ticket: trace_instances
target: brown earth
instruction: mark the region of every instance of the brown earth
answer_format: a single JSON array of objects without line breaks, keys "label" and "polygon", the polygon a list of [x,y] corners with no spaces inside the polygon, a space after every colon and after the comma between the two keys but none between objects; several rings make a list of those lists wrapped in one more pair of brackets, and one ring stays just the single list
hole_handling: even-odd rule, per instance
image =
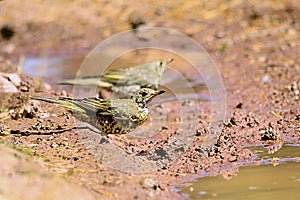
[{"label": "brown earth", "polygon": [[[15,199],[25,196],[29,199],[46,198],[50,199],[65,198],[77,194],[88,199],[184,199],[185,195],[176,192],[176,187],[189,178],[204,175],[222,174],[226,179],[238,174],[238,166],[256,164],[256,155],[248,147],[259,145],[266,147],[270,153],[277,151],[284,143],[300,143],[300,111],[299,107],[300,73],[300,59],[298,55],[300,48],[300,6],[298,1],[250,1],[244,2],[233,0],[224,3],[217,1],[197,1],[166,3],[154,1],[127,3],[121,1],[107,2],[67,1],[37,2],[0,1],[0,12],[5,14],[0,17],[1,31],[1,71],[6,73],[20,71],[20,66],[10,64],[22,55],[68,55],[87,52],[102,40],[116,33],[138,26],[143,23],[148,26],[159,26],[178,30],[192,37],[202,44],[215,61],[223,77],[226,89],[227,101],[227,114],[222,130],[222,134],[214,148],[206,156],[201,146],[204,136],[209,133],[208,127],[210,110],[206,103],[200,103],[203,112],[199,115],[199,127],[192,144],[181,157],[171,164],[163,167],[155,172],[144,174],[126,173],[110,168],[94,156],[82,142],[80,133],[76,130],[62,131],[74,125],[74,120],[65,110],[46,103],[27,100],[29,94],[57,97],[67,94],[63,91],[53,89],[26,75],[21,75],[21,83],[16,84],[4,74],[5,84],[17,85],[15,93],[1,93],[0,115],[1,155],[2,163],[8,163],[0,168],[1,183],[0,197]],[[144,141],[134,142],[124,136],[108,136],[107,140],[125,150],[133,152],[148,151],[158,148],[169,141],[177,132],[165,126],[162,131],[162,137],[158,136],[152,145]],[[59,197],[48,196],[55,191]],[[37,181],[31,184],[25,181],[33,179]],[[66,192],[62,197],[61,192],[62,188]],[[46,191],[36,194],[36,190]],[[12,191],[16,196],[8,196]],[[67,187],[54,187],[59,184]],[[37,165],[35,160],[41,160]]]}]

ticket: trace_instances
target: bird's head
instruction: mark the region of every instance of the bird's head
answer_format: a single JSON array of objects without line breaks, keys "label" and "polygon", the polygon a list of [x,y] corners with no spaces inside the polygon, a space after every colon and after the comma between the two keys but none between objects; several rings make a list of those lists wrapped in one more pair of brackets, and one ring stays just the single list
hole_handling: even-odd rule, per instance
[{"label": "bird's head", "polygon": [[166,91],[160,90],[154,90],[150,88],[143,88],[135,92],[131,98],[133,101],[133,102],[137,103],[140,107],[147,107],[147,104],[156,96],[161,94],[165,92]]},{"label": "bird's head", "polygon": [[155,61],[154,62],[155,70],[158,74],[162,75],[164,71],[165,71],[168,64],[173,61],[173,58],[169,58],[167,59],[163,59]]}]

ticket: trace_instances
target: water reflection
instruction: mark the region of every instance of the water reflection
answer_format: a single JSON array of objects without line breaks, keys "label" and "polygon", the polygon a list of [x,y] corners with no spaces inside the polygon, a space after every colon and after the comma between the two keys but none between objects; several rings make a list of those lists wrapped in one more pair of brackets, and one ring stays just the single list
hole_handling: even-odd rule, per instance
[{"label": "water reflection", "polygon": [[205,177],[198,179],[193,182],[189,182],[185,184],[185,187],[181,188],[181,192],[189,194],[190,199],[220,199],[224,200],[229,199],[270,199],[274,200],[279,199],[297,199],[300,195],[300,154],[299,147],[294,145],[287,145],[274,154],[266,154],[265,150],[255,147],[257,152],[261,152],[258,157],[258,161],[254,163],[261,165],[255,166],[240,167],[238,175],[229,180],[225,180],[222,176],[209,177]]}]

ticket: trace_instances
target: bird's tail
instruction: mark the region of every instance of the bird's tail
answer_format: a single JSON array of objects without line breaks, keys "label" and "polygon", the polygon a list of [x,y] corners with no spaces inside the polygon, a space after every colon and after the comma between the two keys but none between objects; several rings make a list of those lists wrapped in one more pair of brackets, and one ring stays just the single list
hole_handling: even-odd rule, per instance
[{"label": "bird's tail", "polygon": [[58,82],[58,84],[63,85],[97,85],[99,80],[101,79],[98,77],[82,77],[84,78],[71,79],[63,80]]},{"label": "bird's tail", "polygon": [[66,80],[58,81],[58,84],[63,85],[75,85],[76,84],[76,80],[74,79],[68,79]]},{"label": "bird's tail", "polygon": [[71,99],[67,98],[58,98],[60,99],[49,98],[38,96],[33,96],[29,95],[29,99],[45,101],[46,102],[53,103],[57,105],[66,109],[67,111],[79,113],[85,113],[85,110],[81,108],[72,102]]}]

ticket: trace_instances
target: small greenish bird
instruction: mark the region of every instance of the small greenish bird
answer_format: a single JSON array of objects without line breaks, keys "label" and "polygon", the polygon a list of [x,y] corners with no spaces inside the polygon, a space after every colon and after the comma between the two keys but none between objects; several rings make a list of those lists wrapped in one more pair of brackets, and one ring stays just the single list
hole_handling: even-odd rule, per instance
[{"label": "small greenish bird", "polygon": [[129,98],[135,92],[142,88],[151,88],[157,90],[160,84],[162,76],[168,64],[173,61],[172,57],[164,60],[155,60],[142,65],[135,66],[124,68],[113,69],[107,71],[103,74],[99,76],[89,76],[76,79],[72,79],[68,80],[60,81],[59,84],[66,85],[85,85],[96,86],[113,92],[114,97],[121,98]]},{"label": "small greenish bird", "polygon": [[89,98],[78,99],[64,98],[55,99],[51,98],[46,98],[38,96],[29,96],[29,99],[40,100],[56,104],[64,108],[68,111],[72,113],[74,117],[82,121],[87,122],[96,127],[101,129],[104,132],[108,134],[124,134],[128,133],[144,123],[148,119],[149,111],[148,104],[152,99],[152,98],[165,92],[162,90],[158,91],[150,88],[142,88],[133,94],[133,96],[129,99],[111,99]]}]

